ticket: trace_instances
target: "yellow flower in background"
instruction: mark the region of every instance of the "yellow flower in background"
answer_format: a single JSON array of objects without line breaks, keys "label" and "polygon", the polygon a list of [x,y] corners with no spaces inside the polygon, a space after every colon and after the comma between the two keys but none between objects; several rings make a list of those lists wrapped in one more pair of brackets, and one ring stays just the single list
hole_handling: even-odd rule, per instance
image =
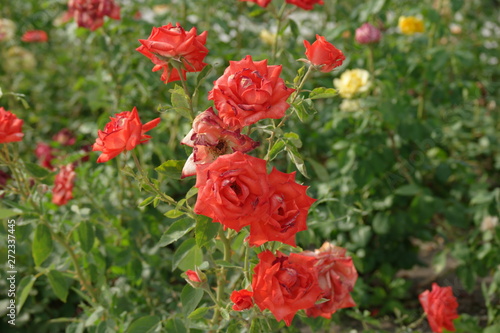
[{"label": "yellow flower in background", "polygon": [[404,17],[406,16],[401,16],[399,19],[398,24],[399,28],[403,34],[410,35],[414,35],[412,34],[424,32],[424,24],[422,20],[416,17],[412,16]]},{"label": "yellow flower in background", "polygon": [[346,112],[354,112],[362,109],[362,107],[359,99],[343,99],[339,107],[341,111]]},{"label": "yellow flower in background", "polygon": [[353,69],[346,71],[341,75],[339,79],[334,79],[334,85],[337,89],[341,97],[346,98],[351,98],[357,94],[359,94],[368,91],[371,85],[370,79],[370,75],[368,71],[363,69]]},{"label": "yellow flower in background", "polygon": [[272,45],[274,44],[274,41],[276,37],[276,35],[265,29],[263,30],[261,30],[259,37],[265,44]]},{"label": "yellow flower in background", "polygon": [[6,41],[11,40],[14,36],[16,28],[16,26],[14,22],[8,19],[2,18],[0,18],[0,42],[2,41]]},{"label": "yellow flower in background", "polygon": [[30,70],[35,68],[37,63],[34,54],[24,48],[16,46],[13,46],[7,50],[5,54],[6,56],[3,62],[3,66],[5,71],[12,72],[16,72],[20,70]]}]

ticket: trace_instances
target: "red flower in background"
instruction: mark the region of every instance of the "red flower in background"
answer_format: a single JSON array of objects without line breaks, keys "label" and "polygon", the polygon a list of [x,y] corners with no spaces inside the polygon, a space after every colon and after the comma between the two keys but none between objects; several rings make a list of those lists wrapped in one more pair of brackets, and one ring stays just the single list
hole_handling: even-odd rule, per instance
[{"label": "red flower in background", "polygon": [[295,234],[300,231],[307,230],[306,222],[309,208],[316,200],[311,198],[306,194],[307,186],[302,185],[295,183],[295,172],[289,174],[281,172],[274,168],[269,175],[270,196],[267,203],[267,212],[260,217],[262,218],[251,223],[249,244],[253,246],[259,246],[268,241],[278,241],[295,247]]},{"label": "red flower in background", "polygon": [[67,202],[73,198],[72,194],[75,177],[74,166],[71,164],[69,164],[60,168],[60,172],[56,175],[53,189],[52,194],[53,192],[52,202],[60,206],[67,204]]},{"label": "red flower in background", "polygon": [[312,10],[315,4],[322,5],[324,4],[323,0],[286,0],[287,3],[295,5],[303,9],[308,10]]},{"label": "red flower in background", "polygon": [[269,190],[266,161],[240,152],[221,156],[210,164],[200,164],[196,165],[197,177],[195,187],[199,189],[197,201],[194,208],[195,213],[207,216],[220,223],[226,228],[230,228],[238,231],[260,217],[263,213],[263,208],[262,202],[268,201]]},{"label": "red flower in background", "polygon": [[231,301],[235,304],[232,307],[233,310],[238,311],[249,309],[253,306],[254,302],[253,301],[253,292],[250,291],[245,289],[244,289],[237,291],[233,291],[230,297]]},{"label": "red flower in background", "polygon": [[63,19],[65,21],[69,20],[73,17],[76,21],[78,26],[81,27],[87,28],[93,31],[100,27],[104,24],[104,17],[107,16],[118,21],[120,18],[120,7],[112,0],[69,0],[68,5],[68,10]]},{"label": "red flower in background", "polygon": [[364,23],[361,27],[357,28],[355,32],[355,39],[358,43],[363,44],[376,43],[380,41],[381,37],[381,31],[369,23]]},{"label": "red flower in background", "polygon": [[188,177],[196,174],[196,164],[203,164],[212,163],[218,156],[239,151],[245,153],[252,150],[258,146],[260,142],[256,142],[246,135],[240,134],[239,130],[232,130],[214,113],[213,108],[209,108],[194,118],[192,129],[180,143],[193,147],[193,152],[189,157],[182,171],[182,177]]},{"label": "red flower in background", "polygon": [[23,120],[19,119],[11,112],[6,110],[2,107],[0,107],[0,143],[5,143],[21,141],[24,135],[22,131]]},{"label": "red flower in background", "polygon": [[25,42],[47,42],[48,40],[48,36],[46,32],[42,30],[32,30],[28,31],[23,35],[21,40]]},{"label": "red flower in background", "polygon": [[40,165],[50,170],[54,170],[54,166],[52,164],[52,160],[56,158],[54,154],[56,150],[54,149],[49,145],[45,143],[41,142],[38,142],[35,150],[35,154],[38,160]]},{"label": "red flower in background", "polygon": [[286,87],[284,80],[279,77],[283,66],[267,66],[267,60],[257,61],[253,61],[251,56],[247,55],[242,61],[231,61],[229,66],[221,77],[214,82],[214,87],[209,93],[209,100],[213,100],[216,108],[219,112],[219,116],[227,125],[239,128],[250,125],[262,119],[269,118],[278,119],[283,117],[289,105],[286,100],[294,90]]},{"label": "red flower in background", "polygon": [[66,128],[64,128],[54,135],[52,139],[60,144],[64,146],[71,146],[75,144],[76,140],[76,139],[72,131]]},{"label": "red flower in background", "polygon": [[353,289],[358,276],[351,257],[345,257],[346,249],[335,246],[329,243],[324,243],[321,248],[313,252],[305,251],[303,255],[309,255],[316,258],[315,268],[318,273],[318,282],[322,292],[321,297],[329,301],[314,305],[306,310],[307,317],[316,317],[321,316],[325,318],[331,318],[331,315],[339,309],[356,306],[350,294]]},{"label": "red flower in background", "polygon": [[[1,170],[0,171],[0,191],[4,189],[6,186],[8,180],[12,178],[10,175],[5,172]],[[3,198],[5,194],[3,192],[1,195],[0,193],[0,198]]]},{"label": "red flower in background", "polygon": [[239,1],[244,1],[256,3],[258,5],[264,8],[266,8],[271,1],[272,0],[241,0]]},{"label": "red flower in background", "polygon": [[136,107],[134,107],[132,111],[126,111],[116,114],[115,117],[110,117],[110,122],[105,127],[103,131],[99,130],[97,139],[93,146],[93,151],[103,151],[96,162],[100,163],[105,162],[115,157],[125,150],[127,151],[131,150],[141,143],[145,143],[151,139],[151,136],[144,134],[148,131],[157,126],[160,121],[159,117],[145,124],[141,123]]},{"label": "red flower in background", "polygon": [[193,27],[190,31],[186,32],[178,23],[174,27],[170,22],[169,24],[158,28],[154,27],[148,39],[142,39],[138,41],[143,45],[135,49],[149,58],[155,65],[151,71],[164,70],[160,79],[166,83],[179,80],[181,79],[180,74],[185,81],[187,72],[200,72],[207,64],[203,62],[207,54],[208,50],[205,45],[208,32],[206,31],[197,36],[197,29]]},{"label": "red flower in background", "polygon": [[260,262],[255,266],[252,282],[253,295],[254,301],[261,310],[268,309],[272,312],[277,321],[284,320],[289,327],[297,311],[310,308],[321,298],[322,291],[318,283],[317,271],[315,269],[316,258],[312,257],[293,253],[288,256],[284,255],[278,251],[276,257],[268,249],[258,254]]},{"label": "red flower in background", "polygon": [[333,45],[327,41],[323,36],[316,35],[316,41],[312,45],[306,40],[304,40],[304,45],[306,49],[305,55],[314,66],[318,66],[320,71],[325,73],[331,71],[335,68],[341,65],[345,59],[345,57],[343,53]]},{"label": "red flower in background", "polygon": [[433,332],[441,333],[443,328],[449,331],[455,331],[453,320],[459,317],[457,313],[458,304],[451,287],[441,287],[433,282],[431,291],[427,290],[423,292],[419,295],[419,300],[424,310],[427,315],[429,324]]}]

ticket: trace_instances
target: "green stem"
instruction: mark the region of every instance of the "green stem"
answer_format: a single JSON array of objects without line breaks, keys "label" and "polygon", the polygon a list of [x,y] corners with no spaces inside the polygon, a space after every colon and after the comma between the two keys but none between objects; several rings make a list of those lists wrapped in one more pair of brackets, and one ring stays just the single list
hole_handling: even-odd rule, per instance
[{"label": "green stem", "polygon": [[[219,308],[222,303],[222,298],[224,294],[224,288],[226,281],[226,273],[224,267],[220,267],[219,271],[217,275],[217,281],[216,302],[217,306],[215,310],[214,315],[212,319],[212,325],[218,322],[220,314]],[[231,254],[231,247],[229,239],[227,238],[223,229],[222,224],[220,228],[218,234],[224,246],[224,250],[223,259],[226,262],[230,260]]]},{"label": "green stem", "polygon": [[369,44],[368,47],[368,66],[370,74],[371,74],[372,80],[375,78],[374,59],[374,50],[372,44]]},{"label": "green stem", "polygon": [[286,3],[285,1],[276,16],[277,21],[277,29],[273,43],[272,47],[271,62],[272,63],[274,63],[276,59],[277,52],[279,39],[280,32],[282,23],[283,23],[283,15],[286,7]]}]

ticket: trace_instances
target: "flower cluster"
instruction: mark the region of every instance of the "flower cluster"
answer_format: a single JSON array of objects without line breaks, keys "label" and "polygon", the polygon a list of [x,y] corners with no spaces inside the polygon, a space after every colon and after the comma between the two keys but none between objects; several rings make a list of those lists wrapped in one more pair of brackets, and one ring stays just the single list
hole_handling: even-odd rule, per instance
[{"label": "flower cluster", "polygon": [[68,5],[68,10],[63,19],[64,22],[74,18],[78,26],[86,28],[93,31],[104,25],[104,17],[107,16],[118,21],[120,18],[120,7],[112,0],[69,0]]}]

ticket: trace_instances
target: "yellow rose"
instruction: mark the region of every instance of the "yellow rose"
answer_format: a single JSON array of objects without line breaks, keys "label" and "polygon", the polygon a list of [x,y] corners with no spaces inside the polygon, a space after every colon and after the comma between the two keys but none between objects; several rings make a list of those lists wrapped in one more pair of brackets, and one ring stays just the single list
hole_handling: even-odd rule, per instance
[{"label": "yellow rose", "polygon": [[276,34],[274,34],[269,31],[264,29],[265,30],[261,30],[259,37],[265,44],[272,45],[274,44],[274,41],[276,37]]},{"label": "yellow rose", "polygon": [[398,24],[399,28],[403,34],[410,35],[412,35],[416,33],[420,33],[424,31],[424,25],[422,20],[416,17],[412,16],[404,17],[406,16],[400,16]]},{"label": "yellow rose", "polygon": [[6,56],[3,63],[4,65],[4,69],[9,72],[15,72],[21,70],[30,70],[36,68],[36,60],[34,55],[29,51],[21,47],[13,46],[6,51]]},{"label": "yellow rose", "polygon": [[14,36],[16,28],[16,26],[14,22],[8,19],[2,18],[0,18],[0,42],[2,41],[6,41],[11,40]]},{"label": "yellow rose", "polygon": [[334,79],[334,84],[338,91],[341,97],[346,98],[352,98],[354,95],[368,91],[371,85],[369,72],[363,69],[354,69],[352,70],[347,70],[341,75],[339,79]]}]

